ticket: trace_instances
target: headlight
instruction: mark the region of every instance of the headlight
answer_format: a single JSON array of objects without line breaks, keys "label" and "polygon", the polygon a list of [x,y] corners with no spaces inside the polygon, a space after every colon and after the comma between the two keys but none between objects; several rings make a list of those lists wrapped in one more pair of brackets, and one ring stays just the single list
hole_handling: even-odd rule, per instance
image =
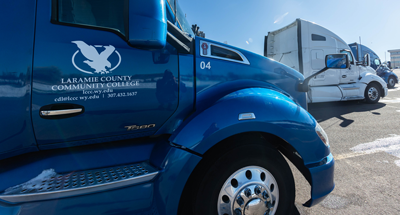
[{"label": "headlight", "polygon": [[328,137],[327,135],[321,126],[317,123],[316,124],[315,130],[317,134],[322,141],[327,147],[330,147]]}]

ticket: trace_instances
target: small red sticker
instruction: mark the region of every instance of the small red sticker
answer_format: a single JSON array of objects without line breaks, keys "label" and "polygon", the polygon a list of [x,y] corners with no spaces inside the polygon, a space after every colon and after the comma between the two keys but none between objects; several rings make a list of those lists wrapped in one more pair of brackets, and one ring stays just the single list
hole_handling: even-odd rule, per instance
[{"label": "small red sticker", "polygon": [[201,48],[202,46],[203,51],[203,55],[207,55],[208,45],[207,43],[202,43]]}]

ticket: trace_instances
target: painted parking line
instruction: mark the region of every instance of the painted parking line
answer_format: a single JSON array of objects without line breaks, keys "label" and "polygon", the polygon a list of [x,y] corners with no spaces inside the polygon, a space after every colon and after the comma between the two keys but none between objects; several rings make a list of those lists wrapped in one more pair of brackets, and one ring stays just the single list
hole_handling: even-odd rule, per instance
[{"label": "painted parking line", "polygon": [[344,154],[334,155],[334,159],[337,161],[338,160],[346,159],[360,156],[366,155],[369,153],[346,153],[348,154]]},{"label": "painted parking line", "polygon": [[[378,139],[372,142],[361,144],[358,145],[350,149],[350,150],[354,151],[351,153],[335,155],[335,160],[340,160],[355,157],[371,154],[381,152],[385,152],[389,154],[397,157],[400,158],[400,135],[393,135],[390,137],[386,138]],[[400,167],[400,160],[396,160],[394,163]]]}]

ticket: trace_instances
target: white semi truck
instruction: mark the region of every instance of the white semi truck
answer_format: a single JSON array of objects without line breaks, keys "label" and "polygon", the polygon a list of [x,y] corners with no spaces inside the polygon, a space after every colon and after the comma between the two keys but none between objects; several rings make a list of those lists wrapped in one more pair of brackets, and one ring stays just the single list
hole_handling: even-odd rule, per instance
[{"label": "white semi truck", "polygon": [[[364,100],[368,103],[377,103],[381,97],[386,97],[388,90],[387,85],[383,79],[376,75],[376,73],[369,65],[369,55],[364,56],[364,62],[357,62],[346,42],[328,29],[314,23],[300,19],[296,19],[293,23],[278,30],[271,32],[265,37],[264,56],[285,64],[301,73],[306,77],[311,77],[303,83],[310,85],[304,89],[308,91],[308,103],[356,100]],[[325,58],[326,54],[335,54],[338,53],[344,53],[348,55],[350,62],[350,68],[342,70],[336,69],[332,69],[326,70],[315,76],[315,73],[324,68]]]}]

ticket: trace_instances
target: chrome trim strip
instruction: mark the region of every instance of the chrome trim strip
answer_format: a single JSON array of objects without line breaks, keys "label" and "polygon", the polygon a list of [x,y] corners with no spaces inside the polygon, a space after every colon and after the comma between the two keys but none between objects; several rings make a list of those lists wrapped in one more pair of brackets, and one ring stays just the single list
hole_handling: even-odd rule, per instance
[{"label": "chrome trim strip", "polygon": [[[230,48],[224,46],[209,42],[204,41],[200,41],[200,45],[199,50],[200,52],[200,56],[223,60],[239,63],[250,65],[250,63],[244,54],[243,55],[240,51]],[[244,61],[240,61],[232,59],[215,56],[211,55],[211,46],[215,46],[218,47],[234,52],[239,55],[242,59]],[[203,49],[201,48],[203,43],[206,43],[208,46],[209,47],[206,55],[203,54]]]},{"label": "chrome trim strip", "polygon": [[361,100],[365,98],[362,96],[351,96],[349,97],[343,97],[342,101],[351,100]]},{"label": "chrome trim strip", "polygon": [[156,171],[158,172],[150,173],[145,175],[139,176],[133,178],[107,183],[84,187],[72,189],[56,191],[52,192],[47,192],[30,194],[8,195],[0,195],[0,199],[12,203],[17,203],[37,201],[45,200],[49,200],[68,197],[80,195],[84,195],[96,192],[99,192],[111,189],[114,189],[126,186],[134,185],[140,183],[150,181],[160,172]]},{"label": "chrome trim strip", "polygon": [[256,119],[255,114],[253,113],[241,113],[240,115],[239,113],[239,118],[237,119],[241,120],[245,120]]},{"label": "chrome trim strip", "polygon": [[342,87],[343,90],[352,90],[361,89],[359,87]]},{"label": "chrome trim strip", "polygon": [[41,116],[49,116],[64,115],[69,114],[78,113],[82,112],[82,108],[75,108],[77,109],[73,109],[57,110],[50,110],[42,111],[40,112]]}]

